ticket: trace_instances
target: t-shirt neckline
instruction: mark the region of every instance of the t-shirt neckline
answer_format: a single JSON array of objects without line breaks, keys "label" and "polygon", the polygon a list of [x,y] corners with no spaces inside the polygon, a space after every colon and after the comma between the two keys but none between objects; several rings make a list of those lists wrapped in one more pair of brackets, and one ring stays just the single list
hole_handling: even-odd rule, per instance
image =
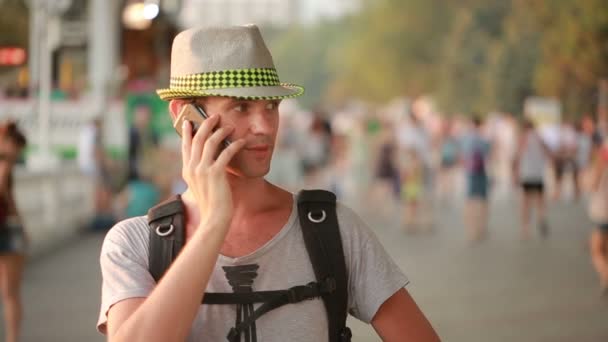
[{"label": "t-shirt neckline", "polygon": [[218,256],[218,262],[225,264],[239,264],[247,262],[251,260],[259,257],[267,252],[287,235],[295,225],[295,223],[297,216],[297,207],[295,195],[294,194],[293,202],[290,215],[286,222],[277,234],[263,245],[257,249],[248,254],[238,257],[232,257],[226,256],[220,253]]}]

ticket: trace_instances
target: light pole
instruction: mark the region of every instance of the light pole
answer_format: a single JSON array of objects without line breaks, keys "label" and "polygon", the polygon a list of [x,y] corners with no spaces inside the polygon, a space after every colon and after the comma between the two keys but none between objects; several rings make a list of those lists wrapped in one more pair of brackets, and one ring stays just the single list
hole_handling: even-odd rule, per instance
[{"label": "light pole", "polygon": [[58,167],[59,163],[58,157],[50,152],[50,130],[52,75],[52,59],[53,51],[58,47],[60,40],[60,15],[66,11],[71,4],[71,0],[29,0],[27,3],[30,10],[30,54],[30,71],[32,76],[30,89],[32,98],[37,95],[37,104],[34,108],[38,111],[38,149],[28,158],[28,167],[40,170],[46,170]]}]

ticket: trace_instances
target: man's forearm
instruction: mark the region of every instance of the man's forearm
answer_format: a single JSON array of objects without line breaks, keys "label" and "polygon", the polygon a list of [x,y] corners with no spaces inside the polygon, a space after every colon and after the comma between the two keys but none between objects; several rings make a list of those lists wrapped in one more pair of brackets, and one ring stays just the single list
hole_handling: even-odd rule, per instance
[{"label": "man's forearm", "polygon": [[118,329],[114,335],[110,337],[110,341],[184,341],[187,337],[202,300],[203,295],[223,243],[227,229],[216,224],[206,224],[199,227],[170,268],[150,295]]}]

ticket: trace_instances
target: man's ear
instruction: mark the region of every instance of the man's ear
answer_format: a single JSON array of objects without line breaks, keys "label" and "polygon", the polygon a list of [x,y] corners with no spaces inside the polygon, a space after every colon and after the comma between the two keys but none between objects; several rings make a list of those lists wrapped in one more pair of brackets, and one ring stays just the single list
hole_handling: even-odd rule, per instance
[{"label": "man's ear", "polygon": [[172,120],[174,123],[176,119],[182,106],[184,101],[182,100],[171,100],[169,103],[169,111],[172,118]]}]

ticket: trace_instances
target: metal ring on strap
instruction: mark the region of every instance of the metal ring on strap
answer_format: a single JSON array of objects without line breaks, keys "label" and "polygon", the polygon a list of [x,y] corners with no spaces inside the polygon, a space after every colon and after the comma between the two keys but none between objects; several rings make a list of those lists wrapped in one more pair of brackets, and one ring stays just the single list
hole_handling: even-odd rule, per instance
[{"label": "metal ring on strap", "polygon": [[308,214],[308,218],[311,222],[315,223],[319,223],[323,222],[326,218],[326,212],[323,210],[321,210],[321,217],[319,218],[313,218],[312,213],[313,212],[309,212]]},{"label": "metal ring on strap", "polygon": [[166,230],[167,231],[161,231],[161,228],[166,228],[166,226],[159,225],[156,229],[156,234],[162,237],[164,237],[169,235],[174,232],[174,227],[172,223]]}]

